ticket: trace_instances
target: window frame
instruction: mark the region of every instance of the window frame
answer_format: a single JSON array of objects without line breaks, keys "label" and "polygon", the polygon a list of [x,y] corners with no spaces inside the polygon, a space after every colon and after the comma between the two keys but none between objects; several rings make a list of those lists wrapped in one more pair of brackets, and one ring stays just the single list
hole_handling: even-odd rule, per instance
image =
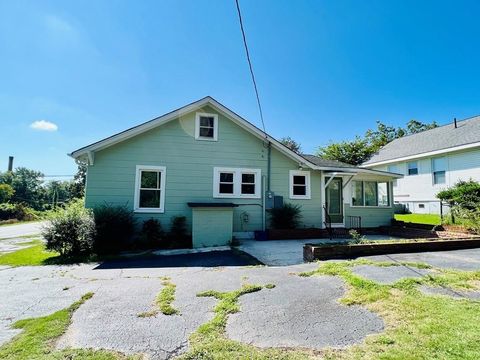
[{"label": "window frame", "polygon": [[[196,140],[207,141],[218,141],[218,114],[197,112],[195,115],[195,138]],[[200,118],[202,117],[213,117],[214,121],[213,128],[213,137],[208,137],[200,136]]]},{"label": "window frame", "polygon": [[[407,171],[406,175],[409,176],[415,176],[419,174],[419,168],[418,161],[414,160],[416,161],[411,161],[407,162]],[[414,174],[410,174],[410,169],[409,165],[415,163],[416,165],[415,170],[416,168],[416,173]]]},{"label": "window frame", "polygon": [[[261,169],[241,168],[236,168],[214,167],[213,170],[213,198],[226,198],[249,199],[261,199]],[[220,173],[233,173],[233,194],[226,194],[220,193],[219,189],[220,181]],[[252,174],[255,176],[254,185],[255,190],[254,194],[241,194],[242,186],[242,174]]]},{"label": "window frame", "polygon": [[[443,156],[439,156],[441,157],[435,157],[431,159],[432,177],[432,183],[434,186],[437,185],[445,185],[447,182],[447,157]],[[444,165],[443,170],[435,170],[435,160],[438,159],[443,159],[444,161]],[[444,181],[445,182],[436,182],[435,179],[435,174],[438,173],[443,173]]]},{"label": "window frame", "polygon": [[[140,165],[136,165],[135,181],[134,196],[134,212],[139,213],[165,213],[165,198],[166,170],[166,166]],[[141,181],[141,173],[144,171],[148,172],[148,171],[160,173],[160,182],[158,190],[160,191],[160,200],[158,208],[148,208],[140,207],[139,201],[140,203]]]},{"label": "window frame", "polygon": [[[353,180],[350,188],[350,207],[357,208],[392,208],[393,204],[393,194],[391,186],[392,181],[382,181],[362,180],[354,180],[354,181],[362,183],[363,199],[363,205],[353,205],[352,199],[353,195]],[[365,182],[371,182],[376,184],[376,205],[365,205]],[[387,183],[387,189],[388,205],[379,205],[378,184],[381,183]]]},{"label": "window frame", "polygon": [[[292,199],[298,199],[302,200],[307,199],[311,199],[311,184],[310,171],[296,170],[290,170],[289,173],[289,198]],[[305,178],[306,195],[294,195],[294,191],[293,190],[294,184],[293,182],[294,176],[304,176]]]}]

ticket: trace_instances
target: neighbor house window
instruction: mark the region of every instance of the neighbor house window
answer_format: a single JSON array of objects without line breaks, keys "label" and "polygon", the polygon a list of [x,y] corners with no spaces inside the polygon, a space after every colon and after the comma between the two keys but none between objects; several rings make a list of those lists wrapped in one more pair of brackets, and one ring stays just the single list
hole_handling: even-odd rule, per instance
[{"label": "neighbor house window", "polygon": [[138,165],[136,168],[134,210],[138,212],[164,212],[165,186],[166,168],[159,166],[146,166]]},{"label": "neighbor house window", "polygon": [[446,160],[445,156],[440,158],[435,158],[432,160],[433,178],[433,183],[436,184],[445,184],[446,180]]},{"label": "neighbor house window", "polygon": [[198,140],[205,140],[216,141],[218,134],[218,114],[196,113],[195,124],[195,138]]},{"label": "neighbor house window", "polygon": [[261,196],[260,192],[261,188],[261,169],[225,168],[214,167],[213,196],[217,198],[260,198]]},{"label": "neighbor house window", "polygon": [[290,188],[290,199],[311,199],[310,180],[310,172],[308,171],[291,170],[289,174],[290,176],[289,186]]},{"label": "neighbor house window", "polygon": [[410,175],[417,175],[418,173],[418,165],[417,161],[412,161],[414,162],[408,162],[407,165],[407,174]]},{"label": "neighbor house window", "polygon": [[352,206],[390,206],[390,191],[388,182],[360,181],[352,181],[352,189],[351,187],[352,195]]}]

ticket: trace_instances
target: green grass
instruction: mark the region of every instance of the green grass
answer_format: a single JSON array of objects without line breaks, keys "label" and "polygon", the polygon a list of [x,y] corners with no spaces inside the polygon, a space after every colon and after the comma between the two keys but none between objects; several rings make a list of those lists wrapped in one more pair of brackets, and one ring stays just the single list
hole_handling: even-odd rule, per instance
[{"label": "green grass", "polygon": [[156,308],[149,311],[141,313],[136,316],[141,317],[147,317],[156,316],[160,312],[165,315],[172,315],[179,314],[178,310],[171,305],[175,298],[176,285],[170,281],[170,278],[164,277],[162,281],[163,288],[158,294],[155,300],[155,304]]},{"label": "green grass", "polygon": [[[480,271],[473,272],[433,269],[431,274],[422,278],[404,279],[392,285],[382,285],[358,276],[351,271],[351,267],[362,262],[356,261],[322,263],[314,272],[300,274],[304,276],[323,275],[340,276],[347,284],[348,290],[341,302],[347,305],[355,304],[365,306],[382,317],[386,325],[385,331],[380,334],[368,336],[364,343],[353,346],[345,350],[329,350],[324,354],[327,359],[399,359],[477,359],[480,352],[480,343],[477,338],[480,331],[480,301],[458,300],[444,296],[435,296],[423,294],[417,289],[417,285],[442,286],[465,289],[478,287],[480,279]],[[386,262],[380,266],[389,266]],[[424,267],[420,263],[418,267]]]},{"label": "green grass", "polygon": [[[32,245],[32,246],[9,253],[4,254],[0,256],[0,265],[17,266],[35,266],[44,265],[53,259],[58,257],[60,255],[58,253],[45,250],[44,244],[41,241],[37,240],[28,243]],[[19,245],[24,245],[25,243]]]},{"label": "green grass", "polygon": [[[200,326],[190,337],[190,350],[178,358],[185,360],[194,360],[205,359],[212,360],[235,359],[258,359],[267,360],[271,359],[294,360],[310,359],[312,353],[306,351],[281,349],[263,349],[225,338],[225,328],[229,315],[238,312],[240,309],[238,303],[239,298],[243,295],[260,291],[265,286],[244,284],[241,289],[228,292],[208,291],[197,294],[200,297],[212,297],[217,298],[218,302],[214,309],[215,314],[212,320]],[[269,288],[272,288],[271,283]]]},{"label": "green grass", "polygon": [[440,225],[441,223],[441,219],[440,215],[434,214],[395,214],[394,216],[396,220],[413,223],[425,224],[434,225]]},{"label": "green grass", "polygon": [[82,304],[94,295],[91,293],[87,293],[81,299],[65,309],[56,312],[47,316],[22,320],[18,321],[13,324],[13,328],[24,330],[7,343],[0,347],[0,359],[11,360],[30,360],[34,359],[45,360],[70,359],[81,360],[108,360],[127,359],[127,357],[117,353],[103,350],[71,349],[59,350],[55,349],[55,342],[66,330],[70,324],[72,315]]}]

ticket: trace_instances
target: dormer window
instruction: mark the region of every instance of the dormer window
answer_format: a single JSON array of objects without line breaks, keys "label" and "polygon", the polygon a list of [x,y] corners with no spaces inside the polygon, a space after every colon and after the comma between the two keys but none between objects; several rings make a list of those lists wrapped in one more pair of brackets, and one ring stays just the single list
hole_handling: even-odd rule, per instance
[{"label": "dormer window", "polygon": [[216,114],[200,113],[196,113],[195,128],[195,136],[196,140],[217,141],[218,129],[218,115]]}]

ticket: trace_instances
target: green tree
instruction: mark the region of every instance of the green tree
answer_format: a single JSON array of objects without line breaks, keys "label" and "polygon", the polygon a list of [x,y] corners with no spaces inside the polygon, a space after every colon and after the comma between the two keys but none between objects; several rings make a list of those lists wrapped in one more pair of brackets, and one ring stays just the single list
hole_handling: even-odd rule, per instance
[{"label": "green tree", "polygon": [[297,153],[300,153],[301,151],[301,144],[296,141],[290,137],[288,136],[289,137],[284,137],[280,139],[280,142],[291,150]]},{"label": "green tree", "polygon": [[12,202],[17,203],[24,203],[37,210],[41,211],[45,196],[45,190],[43,187],[43,174],[38,171],[28,169],[23,167],[20,167],[11,172],[0,173],[0,183],[9,185],[14,189],[14,193],[11,199]]},{"label": "green tree", "polygon": [[438,126],[436,122],[429,123],[425,123],[415,120],[410,120],[407,124],[406,128],[389,126],[379,121],[376,122],[376,128],[367,130],[363,137],[357,136],[351,141],[346,140],[338,142],[332,142],[325,146],[320,147],[317,152],[317,155],[331,160],[336,160],[348,163],[354,165],[358,165],[366,161],[376,152],[381,148],[390,142],[398,138],[408,135],[417,133],[434,128]]},{"label": "green tree", "polygon": [[335,143],[331,143],[326,146],[319,148],[316,155],[329,160],[335,160],[354,165],[358,165],[369,159],[374,152],[372,146],[369,145],[367,140],[357,136],[353,141],[343,141]]},{"label": "green tree", "polygon": [[85,191],[86,178],[87,168],[87,164],[81,161],[75,160],[78,167],[77,172],[74,176],[74,180],[70,182],[69,189],[72,198],[83,198]]},{"label": "green tree", "polygon": [[15,191],[14,190],[10,185],[6,184],[0,184],[0,203],[5,203],[9,201],[12,197]]}]

